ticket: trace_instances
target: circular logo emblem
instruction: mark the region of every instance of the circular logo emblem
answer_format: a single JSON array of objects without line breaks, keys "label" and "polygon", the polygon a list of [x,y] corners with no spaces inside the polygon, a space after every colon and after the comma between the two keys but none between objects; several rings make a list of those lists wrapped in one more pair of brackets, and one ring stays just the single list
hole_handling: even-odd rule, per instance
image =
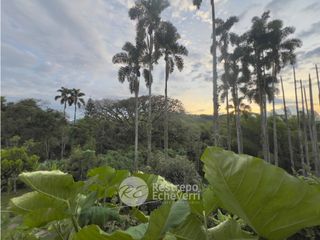
[{"label": "circular logo emblem", "polygon": [[148,187],[145,181],[142,179],[138,177],[129,177],[125,179],[124,179],[120,185],[119,190],[119,196],[121,201],[128,206],[138,206],[144,203],[146,200],[148,196],[149,190],[148,192]]}]

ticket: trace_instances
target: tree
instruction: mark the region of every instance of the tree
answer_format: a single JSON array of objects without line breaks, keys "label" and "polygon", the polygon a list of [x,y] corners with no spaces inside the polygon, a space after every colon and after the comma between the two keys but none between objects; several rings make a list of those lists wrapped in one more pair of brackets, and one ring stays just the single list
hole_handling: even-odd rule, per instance
[{"label": "tree", "polygon": [[85,101],[82,97],[86,95],[78,89],[73,88],[71,91],[70,96],[71,100],[69,104],[70,106],[73,105],[74,105],[74,125],[76,121],[76,116],[77,108],[81,108],[82,105],[85,106]]},{"label": "tree", "polygon": [[287,128],[287,132],[289,148],[290,158],[291,168],[294,172],[295,166],[293,156],[292,140],[291,137],[291,130],[288,121],[288,117],[286,103],[284,89],[283,84],[282,77],[280,77],[282,91],[283,103],[284,110],[285,116],[285,120]]},{"label": "tree", "polygon": [[55,96],[55,101],[60,100],[60,104],[64,105],[63,106],[63,111],[64,117],[65,119],[66,111],[67,104],[71,105],[72,104],[72,100],[71,96],[72,90],[64,87],[61,87],[61,88],[56,91],[59,92],[59,95]]},{"label": "tree", "polygon": [[[238,18],[234,16],[226,20],[225,22],[221,19],[216,20],[217,23],[216,34],[219,37],[218,42],[218,46],[220,50],[221,55],[219,60],[224,63],[224,73],[221,78],[223,83],[222,87],[223,91],[221,98],[222,102],[226,98],[227,120],[227,134],[228,150],[231,150],[231,136],[229,110],[229,91],[230,85],[233,79],[231,80],[232,71],[231,64],[230,54],[229,54],[228,50],[230,43],[230,30],[237,21],[238,23]],[[238,140],[238,148],[240,144]],[[241,153],[241,150],[237,152]]]},{"label": "tree", "polygon": [[[216,50],[217,46],[216,39],[216,29],[215,8],[215,4],[214,0],[210,0],[211,2],[212,23],[212,41],[211,52],[213,59],[213,64],[212,68],[213,72],[213,131],[214,145],[217,146],[219,145],[218,139],[219,137],[219,124],[218,120],[219,116],[218,109],[219,109],[218,90],[218,86],[217,79],[218,81],[217,66],[217,57]],[[199,9],[202,2],[202,0],[193,0],[193,4]]]},{"label": "tree", "polygon": [[139,95],[139,85],[140,73],[141,53],[143,49],[143,45],[139,43],[135,47],[131,42],[126,42],[122,49],[124,52],[119,53],[114,56],[112,60],[114,64],[120,64],[124,65],[119,68],[118,75],[118,79],[122,84],[126,79],[129,83],[130,92],[135,94],[135,150],[134,169],[138,171],[138,133],[139,117],[138,113],[139,101],[138,97]]},{"label": "tree", "polygon": [[307,120],[308,120],[306,116],[305,109],[304,93],[301,79],[300,81],[301,99],[302,110],[302,114],[303,132],[304,150],[307,167],[307,172],[310,172],[311,170],[311,168],[309,156],[309,150],[307,134]]},{"label": "tree", "polygon": [[164,56],[165,66],[165,111],[164,134],[164,142],[165,158],[168,159],[168,103],[167,86],[170,74],[173,73],[175,65],[179,71],[182,71],[184,66],[184,61],[182,56],[187,56],[188,54],[186,47],[178,43],[180,36],[175,28],[172,23],[168,22],[161,22],[155,34],[155,44],[156,48],[160,53],[160,55]]},{"label": "tree", "polygon": [[146,75],[145,78],[149,93],[149,109],[147,129],[148,135],[147,133],[148,157],[148,162],[150,161],[152,148],[152,108],[151,110],[152,102],[152,76],[153,64],[157,62],[157,56],[155,55],[154,40],[154,36],[156,29],[157,29],[161,19],[161,12],[169,6],[168,0],[144,0],[140,1],[136,1],[134,6],[129,11],[129,15],[132,20],[138,20],[137,25],[137,42],[144,42],[147,47],[144,56],[143,62],[147,65],[148,69],[148,78]]},{"label": "tree", "polygon": [[39,159],[38,155],[33,155],[27,152],[27,150],[23,147],[11,147],[13,148],[2,149],[1,152],[1,191],[5,187],[7,187],[7,190],[10,191],[10,185],[12,181],[14,193],[16,193],[17,187],[17,183],[18,175],[23,171],[30,171],[34,170],[36,166]]}]

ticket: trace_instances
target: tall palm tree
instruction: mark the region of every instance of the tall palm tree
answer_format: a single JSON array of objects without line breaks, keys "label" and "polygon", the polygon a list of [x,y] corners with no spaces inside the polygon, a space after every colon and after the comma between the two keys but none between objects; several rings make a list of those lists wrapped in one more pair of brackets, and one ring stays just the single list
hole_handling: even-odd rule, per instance
[{"label": "tall palm tree", "polygon": [[319,107],[320,105],[320,82],[318,68],[317,64],[315,64],[316,74],[317,79],[318,93]]},{"label": "tall palm tree", "polygon": [[[217,47],[216,38],[216,27],[215,8],[215,4],[214,0],[210,0],[211,4],[212,22],[212,41],[211,52],[213,59],[213,63],[212,67],[213,73],[213,131],[214,145],[218,147],[219,135],[219,124],[218,120],[219,116],[218,110],[219,106],[218,95],[218,86],[217,79],[218,81],[217,66],[217,56],[216,51]],[[202,0],[193,0],[193,4],[199,9],[202,2]]]},{"label": "tall palm tree", "polygon": [[312,83],[310,73],[309,75],[309,88],[310,106],[310,118],[312,133],[312,141],[313,151],[313,155],[315,166],[316,175],[319,176],[320,176],[320,161],[318,145],[317,136],[317,132],[315,120],[315,114],[313,100],[313,96]]},{"label": "tall palm tree", "polygon": [[188,51],[185,46],[178,43],[180,36],[176,29],[171,22],[163,22],[160,23],[159,27],[155,33],[155,46],[158,52],[158,55],[164,56],[165,66],[165,111],[164,134],[164,144],[165,156],[167,160],[168,154],[168,101],[167,86],[170,74],[173,73],[175,65],[179,71],[182,71],[184,66],[184,61],[182,56],[188,56]]},{"label": "tall palm tree", "polygon": [[113,56],[112,62],[115,64],[122,64],[118,71],[118,80],[122,83],[124,83],[126,79],[129,83],[130,92],[135,94],[135,148],[134,169],[138,171],[138,132],[139,118],[138,114],[139,102],[139,97],[138,99],[139,93],[140,75],[141,53],[144,48],[144,46],[140,44],[133,45],[132,43],[126,42],[122,48],[123,52],[118,53]]},{"label": "tall palm tree", "polygon": [[301,99],[302,110],[302,114],[303,132],[304,150],[306,162],[307,168],[307,172],[310,172],[311,170],[311,168],[309,156],[309,150],[307,134],[307,119],[305,111],[304,90],[303,92],[302,80],[300,80]]},{"label": "tall palm tree", "polygon": [[287,128],[288,141],[289,147],[290,160],[291,166],[291,168],[294,172],[295,166],[293,156],[292,140],[291,137],[291,130],[289,126],[288,119],[287,108],[286,104],[284,88],[283,84],[282,77],[280,77],[282,93],[283,100],[283,104],[285,117],[285,121]]},{"label": "tall palm tree", "polygon": [[[227,137],[228,149],[231,150],[231,136],[229,112],[229,91],[231,79],[231,68],[230,55],[228,51],[228,50],[230,43],[230,30],[235,23],[238,22],[238,18],[234,16],[232,17],[231,17],[225,21],[221,19],[217,19],[216,22],[217,23],[216,34],[218,37],[218,46],[220,50],[221,55],[219,59],[221,61],[219,62],[224,62],[224,73],[221,79],[222,79],[223,84],[222,89],[224,89],[221,101],[222,100],[226,99],[227,113]],[[239,147],[239,143],[238,141],[238,145]]]},{"label": "tall palm tree", "polygon": [[[68,103],[69,107],[72,103],[71,94],[71,89],[65,88],[66,87],[62,87],[56,91],[60,93],[60,95],[55,96],[55,100],[59,100],[60,98],[60,104],[63,104],[63,112],[64,120],[66,117],[66,108]],[[64,156],[65,144],[65,129],[63,126],[62,130],[61,143],[61,158],[62,160]]]},{"label": "tall palm tree", "polygon": [[130,8],[129,15],[132,20],[137,20],[137,41],[139,42],[144,41],[147,47],[144,56],[143,62],[148,68],[148,73],[149,77],[145,76],[146,84],[148,88],[149,96],[148,112],[147,135],[147,143],[148,147],[147,162],[150,162],[152,147],[152,88],[152,76],[153,64],[157,62],[157,58],[154,53],[155,52],[154,43],[154,35],[155,31],[158,27],[161,20],[161,12],[169,6],[168,0],[137,0],[134,7]]},{"label": "tall palm tree", "polygon": [[66,112],[66,108],[68,103],[70,106],[71,100],[71,90],[67,88],[63,87],[61,87],[61,88],[56,91],[59,92],[59,95],[55,96],[55,98],[53,99],[57,100],[55,101],[60,100],[60,104],[63,104],[63,114],[65,119]]},{"label": "tall palm tree", "polygon": [[79,107],[80,109],[83,104],[83,106],[85,105],[85,101],[83,97],[85,94],[78,89],[73,88],[71,91],[70,96],[71,100],[69,104],[72,105],[74,105],[74,125],[76,121],[76,116],[77,110]]}]

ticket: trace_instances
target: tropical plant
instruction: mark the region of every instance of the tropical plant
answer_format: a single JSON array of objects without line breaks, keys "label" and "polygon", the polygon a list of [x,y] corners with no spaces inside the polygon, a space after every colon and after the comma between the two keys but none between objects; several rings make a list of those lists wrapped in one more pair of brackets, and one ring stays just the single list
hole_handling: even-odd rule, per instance
[{"label": "tropical plant", "polygon": [[169,75],[173,73],[175,65],[179,71],[182,71],[184,66],[184,61],[182,56],[188,56],[188,51],[185,46],[178,43],[180,36],[173,24],[169,22],[161,22],[158,28],[155,33],[155,47],[157,50],[157,55],[160,55],[164,57],[165,65],[165,110],[164,115],[165,113],[164,132],[164,148],[166,159],[168,156],[168,93],[167,95],[168,89],[168,85]]},{"label": "tropical plant", "polygon": [[85,94],[78,89],[73,88],[73,89],[70,90],[70,99],[71,99],[69,103],[70,107],[72,105],[74,105],[74,125],[76,122],[76,118],[77,108],[81,108],[82,105],[85,106],[85,101],[83,97]]},{"label": "tropical plant", "polygon": [[118,75],[118,79],[122,84],[126,79],[129,83],[130,92],[135,94],[135,149],[134,168],[137,169],[138,167],[138,135],[139,117],[138,112],[139,114],[139,92],[140,76],[141,60],[142,52],[145,47],[142,43],[137,42],[136,46],[129,42],[126,42],[122,49],[124,52],[119,53],[115,55],[112,60],[114,64],[120,64],[124,65],[119,68]]},{"label": "tropical plant", "polygon": [[59,95],[55,96],[55,101],[60,100],[60,104],[64,105],[63,106],[63,115],[65,119],[66,111],[67,104],[70,105],[72,104],[72,100],[71,95],[72,90],[64,87],[61,87],[61,88],[56,91],[59,92]]},{"label": "tropical plant", "polygon": [[[151,240],[170,239],[201,240],[215,239],[219,240],[232,239],[256,239],[260,237],[277,240],[288,238],[303,228],[320,225],[320,184],[319,180],[298,178],[290,175],[283,170],[260,159],[246,155],[240,155],[214,147],[206,148],[202,157],[205,175],[209,185],[203,188],[200,197],[196,201],[192,199],[193,193],[186,194],[188,200],[170,200],[164,202],[148,216],[141,208],[135,207],[131,211],[121,210],[115,198],[118,194],[118,189],[122,181],[129,176],[139,177],[145,181],[150,191],[147,197],[147,205],[153,198],[155,184],[160,189],[170,189],[170,193],[179,196],[180,190],[160,176],[140,172],[131,174],[126,170],[116,170],[107,166],[91,169],[88,173],[89,180],[77,182],[73,181],[72,176],[58,171],[41,171],[21,174],[19,178],[34,191],[10,200],[10,208],[22,222],[23,232],[32,237],[40,236],[47,239],[54,238],[82,240],[86,239]],[[255,181],[258,174],[260,181]],[[256,187],[251,187],[254,182]]]},{"label": "tropical plant", "polygon": [[147,138],[148,150],[148,162],[151,158],[152,142],[152,103],[152,84],[153,80],[152,75],[153,65],[157,60],[157,56],[155,55],[154,36],[156,29],[157,29],[161,19],[160,15],[169,5],[168,0],[145,0],[141,1],[136,1],[134,7],[130,8],[129,15],[132,20],[137,20],[137,36],[136,38],[139,43],[143,42],[147,46],[144,55],[143,63],[149,68],[144,71],[144,75],[146,80],[146,84],[148,88],[149,101],[148,110]]}]

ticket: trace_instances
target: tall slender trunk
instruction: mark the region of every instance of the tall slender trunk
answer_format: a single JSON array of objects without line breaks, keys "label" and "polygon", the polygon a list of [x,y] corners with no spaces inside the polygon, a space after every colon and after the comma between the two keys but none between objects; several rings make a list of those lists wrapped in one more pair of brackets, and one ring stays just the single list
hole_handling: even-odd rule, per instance
[{"label": "tall slender trunk", "polygon": [[295,101],[297,117],[297,126],[298,138],[299,148],[300,156],[301,166],[303,174],[304,176],[305,174],[305,165],[304,156],[302,140],[302,135],[300,127],[300,119],[299,106],[297,90],[297,82],[296,78],[295,67],[293,66],[292,65],[293,69],[294,80],[295,96]]},{"label": "tall slender trunk", "polygon": [[265,141],[267,158],[267,162],[271,163],[270,162],[270,155],[269,138],[268,124],[267,109],[267,99],[265,95],[264,102],[264,125],[266,137],[265,136]]},{"label": "tall slender trunk", "polygon": [[226,102],[227,118],[227,142],[228,150],[231,150],[231,138],[230,123],[229,107],[229,94],[227,89],[226,98]]},{"label": "tall slender trunk", "polygon": [[238,94],[238,89],[236,85],[235,86],[235,104],[236,118],[236,122],[237,140],[237,144],[238,152],[239,154],[243,152],[242,137],[241,125],[240,110]]},{"label": "tall slender trunk", "polygon": [[307,134],[307,126],[305,110],[304,92],[303,91],[302,81],[300,80],[301,99],[302,107],[302,113],[303,131],[303,136],[305,152],[305,156],[307,167],[307,172],[309,172],[311,171],[311,167],[309,157],[309,150]]},{"label": "tall slender trunk", "polygon": [[[65,136],[65,130],[64,125],[62,129],[61,144],[61,157],[59,158],[63,159],[64,155],[65,145],[64,139],[65,140],[64,138]],[[68,102],[65,102],[64,105],[64,109],[63,113],[64,119],[63,119],[65,122],[66,110],[66,103]]]},{"label": "tall slender trunk", "polygon": [[282,91],[283,103],[285,116],[285,120],[287,128],[288,141],[289,149],[290,159],[291,167],[292,171],[295,171],[295,167],[294,163],[293,154],[291,135],[291,131],[289,125],[287,111],[286,102],[285,97],[283,84],[282,77],[280,77]]},{"label": "tall slender trunk", "polygon": [[74,114],[74,125],[76,122],[76,116],[77,106],[77,102],[75,102],[74,105],[75,105]]},{"label": "tall slender trunk", "polygon": [[152,85],[152,58],[153,46],[153,42],[152,33],[150,33],[149,36],[149,67],[149,76],[148,93],[149,97],[148,112],[147,131],[147,165],[151,164],[150,163],[152,150],[152,91],[151,93]]},{"label": "tall slender trunk", "polygon": [[217,78],[218,80],[217,71],[217,67],[216,40],[216,36],[215,15],[215,5],[214,0],[211,0],[212,20],[212,47],[213,67],[213,131],[214,145],[217,146],[219,145],[219,124],[218,120],[219,116],[218,111],[219,104],[218,101],[218,97]]},{"label": "tall slender trunk", "polygon": [[134,165],[134,170],[137,171],[138,171],[138,134],[139,116],[139,110],[138,112],[139,106],[139,99],[138,97],[139,93],[139,89],[136,89],[135,92],[135,142]]},{"label": "tall slender trunk", "polygon": [[316,71],[317,81],[318,89],[318,93],[319,107],[320,105],[320,82],[319,77],[318,68],[317,64],[315,64]]},{"label": "tall slender trunk", "polygon": [[167,85],[169,77],[169,71],[168,60],[168,56],[166,56],[165,59],[165,112],[164,131],[164,144],[165,160],[169,159],[168,158],[168,107],[167,90]]},{"label": "tall slender trunk", "polygon": [[274,163],[277,167],[279,165],[278,160],[278,147],[277,130],[276,118],[275,103],[275,89],[274,82],[272,82],[273,94],[272,106],[273,118],[273,133],[274,151]]},{"label": "tall slender trunk", "polygon": [[312,88],[311,77],[309,73],[309,88],[310,106],[310,115],[312,132],[313,136],[312,143],[314,149],[313,154],[315,165],[316,175],[319,176],[320,176],[320,163],[318,146],[317,135],[317,131],[315,121],[315,117],[313,101],[313,93]]},{"label": "tall slender trunk", "polygon": [[316,154],[315,149],[313,143],[313,137],[312,126],[310,113],[309,109],[307,96],[305,87],[303,87],[304,95],[304,99],[306,107],[306,114],[307,122],[309,133],[311,143],[312,155],[312,159]]}]

